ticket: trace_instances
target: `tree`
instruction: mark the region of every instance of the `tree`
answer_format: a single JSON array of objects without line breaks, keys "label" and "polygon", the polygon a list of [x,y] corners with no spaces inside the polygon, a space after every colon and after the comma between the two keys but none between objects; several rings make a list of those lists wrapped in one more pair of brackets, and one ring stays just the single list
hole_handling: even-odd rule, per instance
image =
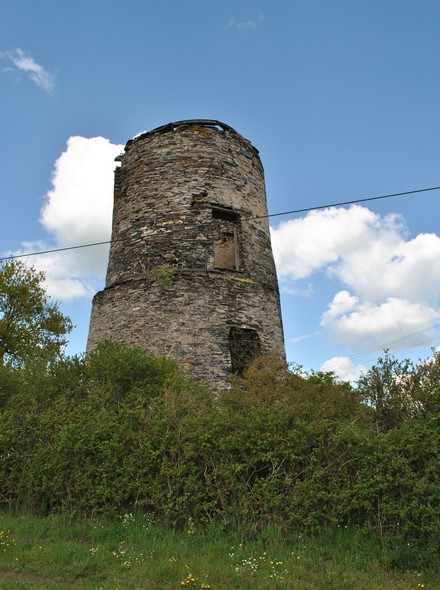
[{"label": "tree", "polygon": [[71,320],[60,312],[58,304],[51,301],[46,292],[44,285],[44,273],[15,260],[0,263],[0,365],[10,362],[14,364],[20,364],[32,356],[46,356],[50,358],[59,354],[66,342],[65,336],[72,330]]},{"label": "tree", "polygon": [[419,363],[415,371],[414,380],[415,385],[414,390],[414,394],[415,404],[419,414],[425,418],[430,417],[440,423],[440,350],[433,349],[431,357]]},{"label": "tree", "polygon": [[433,356],[417,365],[413,364],[409,359],[399,360],[385,351],[385,356],[379,358],[376,364],[365,374],[359,378],[357,390],[364,402],[374,410],[375,421],[378,432],[385,432],[400,425],[405,422],[420,417],[431,416],[438,420],[440,403],[440,353],[433,351]]},{"label": "tree", "polygon": [[373,409],[374,420],[377,432],[385,432],[401,423],[405,420],[406,409],[405,398],[413,368],[409,361],[401,361],[391,356],[386,349],[384,357],[379,357],[375,365],[359,378],[357,385],[362,400]]}]

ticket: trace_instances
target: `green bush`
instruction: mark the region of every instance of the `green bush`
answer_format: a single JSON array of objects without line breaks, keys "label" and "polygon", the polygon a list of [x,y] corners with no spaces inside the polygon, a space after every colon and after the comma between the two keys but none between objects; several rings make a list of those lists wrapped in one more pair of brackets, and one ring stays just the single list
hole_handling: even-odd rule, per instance
[{"label": "green bush", "polygon": [[366,376],[359,391],[327,374],[304,375],[298,370],[290,370],[273,358],[257,359],[244,378],[236,379],[231,390],[216,395],[185,377],[172,361],[114,343],[104,343],[87,359],[75,357],[60,360],[49,366],[36,363],[20,369],[3,367],[0,376],[0,505],[42,513],[117,514],[139,510],[153,512],[163,521],[177,527],[214,522],[227,526],[238,525],[255,531],[271,524],[283,529],[321,531],[328,526],[356,526],[423,542],[438,539],[440,498],[439,474],[438,355],[429,363],[412,369],[406,376],[406,392],[393,385],[379,423],[373,399],[382,365],[374,370],[374,392]]}]

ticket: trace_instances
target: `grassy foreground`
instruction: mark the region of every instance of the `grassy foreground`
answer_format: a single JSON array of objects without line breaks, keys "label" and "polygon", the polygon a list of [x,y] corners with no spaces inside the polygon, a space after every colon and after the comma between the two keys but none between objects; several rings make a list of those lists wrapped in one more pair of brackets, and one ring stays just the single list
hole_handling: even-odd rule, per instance
[{"label": "grassy foreground", "polygon": [[72,588],[84,590],[129,590],[193,588],[218,590],[223,589],[366,590],[380,588],[384,590],[412,590],[440,588],[440,574],[431,561],[427,571],[416,571],[411,565],[411,545],[406,551],[358,531],[340,529],[313,539],[300,536],[287,536],[275,529],[269,529],[253,536],[227,533],[216,526],[201,532],[191,523],[186,531],[172,531],[158,524],[148,515],[127,514],[114,521],[95,519],[81,521],[59,517],[20,517],[2,514],[0,518],[0,590],[59,590]]}]

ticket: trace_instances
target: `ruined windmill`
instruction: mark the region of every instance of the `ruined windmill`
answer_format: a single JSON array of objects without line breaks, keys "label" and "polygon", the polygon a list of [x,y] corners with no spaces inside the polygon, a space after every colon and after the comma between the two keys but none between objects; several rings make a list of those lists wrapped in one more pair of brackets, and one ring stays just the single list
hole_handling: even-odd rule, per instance
[{"label": "ruined windmill", "polygon": [[251,359],[260,354],[274,353],[284,359],[284,345],[278,286],[270,239],[263,170],[257,150],[230,126],[214,120],[188,120],[169,124],[137,136],[126,144],[124,153],[116,159],[121,165],[115,169],[115,182],[112,239],[105,289],[96,294],[93,303],[88,345],[89,352],[102,340],[113,340],[145,348],[156,354],[172,356],[195,377],[215,387],[227,387],[231,373],[242,373]]}]

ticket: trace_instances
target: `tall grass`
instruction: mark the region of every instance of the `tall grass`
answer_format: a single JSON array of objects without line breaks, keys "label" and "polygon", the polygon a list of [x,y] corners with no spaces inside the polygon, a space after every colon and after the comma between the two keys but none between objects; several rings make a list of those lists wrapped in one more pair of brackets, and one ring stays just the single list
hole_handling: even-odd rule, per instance
[{"label": "tall grass", "polygon": [[386,590],[409,590],[440,588],[439,559],[432,557],[421,570],[420,547],[385,540],[362,531],[342,528],[330,530],[315,538],[298,535],[287,535],[275,528],[267,528],[257,534],[237,531],[227,531],[215,526],[200,530],[191,522],[184,531],[169,530],[147,514],[127,514],[115,520],[93,519],[81,521],[59,516],[41,518],[3,514],[0,518],[0,590],[60,590],[64,589],[97,590],[143,590],[149,588],[173,589],[182,588],[249,590],[287,589],[364,590],[379,588]]}]

